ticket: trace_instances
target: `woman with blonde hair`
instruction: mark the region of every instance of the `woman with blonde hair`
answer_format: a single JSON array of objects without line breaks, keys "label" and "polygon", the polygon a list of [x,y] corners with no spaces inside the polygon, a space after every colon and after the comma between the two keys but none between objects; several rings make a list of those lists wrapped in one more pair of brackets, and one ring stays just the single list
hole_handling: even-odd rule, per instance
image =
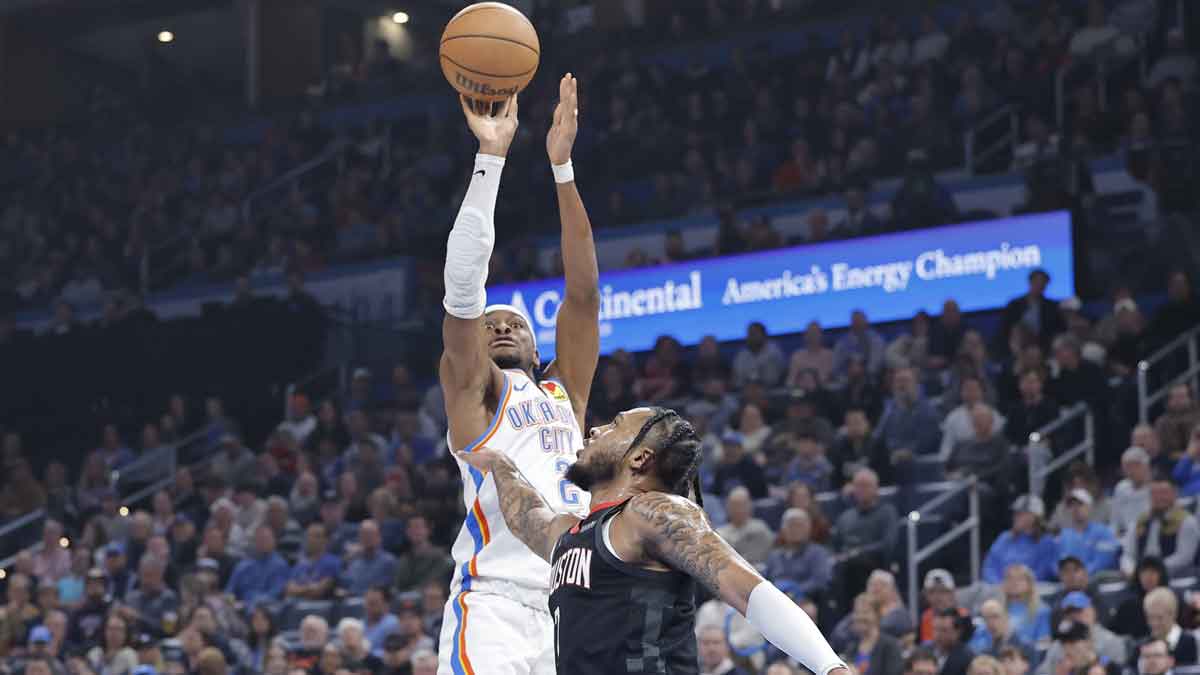
[{"label": "woman with blonde hair", "polygon": [[1050,609],[1040,602],[1036,587],[1036,580],[1031,569],[1024,564],[1013,564],[1006,568],[1003,579],[1002,588],[1012,634],[1018,641],[1031,645],[1050,637]]},{"label": "woman with blonde hair", "polygon": [[987,655],[981,655],[975,657],[971,662],[967,671],[967,675],[1006,675],[1005,671],[1001,663],[994,657]]}]

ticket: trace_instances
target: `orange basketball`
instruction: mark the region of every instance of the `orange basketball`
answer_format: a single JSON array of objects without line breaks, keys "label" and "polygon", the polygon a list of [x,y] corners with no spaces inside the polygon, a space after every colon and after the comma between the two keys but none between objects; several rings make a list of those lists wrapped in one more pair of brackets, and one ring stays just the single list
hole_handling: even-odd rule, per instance
[{"label": "orange basketball", "polygon": [[449,83],[459,92],[471,99],[483,101],[501,101],[519,92],[530,82],[538,66],[540,55],[540,43],[534,26],[519,10],[500,2],[479,2],[462,9],[448,22],[441,39],[439,53],[442,70]]}]

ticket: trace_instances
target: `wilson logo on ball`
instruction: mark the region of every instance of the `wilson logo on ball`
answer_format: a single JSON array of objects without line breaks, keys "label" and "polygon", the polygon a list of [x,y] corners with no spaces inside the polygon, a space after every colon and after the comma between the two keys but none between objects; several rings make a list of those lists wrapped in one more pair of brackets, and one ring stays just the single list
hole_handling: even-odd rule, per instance
[{"label": "wilson logo on ball", "polygon": [[468,93],[472,93],[488,97],[500,97],[505,98],[518,92],[520,87],[514,86],[496,89],[487,83],[475,81],[468,77],[463,72],[455,72],[455,79],[456,89]]}]

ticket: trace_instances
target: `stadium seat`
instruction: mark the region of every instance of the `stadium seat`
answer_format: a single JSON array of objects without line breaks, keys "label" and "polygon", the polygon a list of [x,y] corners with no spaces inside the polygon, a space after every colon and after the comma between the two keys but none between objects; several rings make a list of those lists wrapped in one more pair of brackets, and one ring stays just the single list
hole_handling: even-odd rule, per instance
[{"label": "stadium seat", "polygon": [[335,624],[343,619],[348,618],[363,619],[365,615],[364,601],[363,597],[348,597],[341,600],[337,605],[335,609],[335,622],[330,622]]},{"label": "stadium seat", "polygon": [[296,601],[288,604],[283,610],[281,626],[282,630],[298,630],[304,617],[315,614],[323,617],[329,620],[335,604],[331,601],[324,600],[322,601]]}]

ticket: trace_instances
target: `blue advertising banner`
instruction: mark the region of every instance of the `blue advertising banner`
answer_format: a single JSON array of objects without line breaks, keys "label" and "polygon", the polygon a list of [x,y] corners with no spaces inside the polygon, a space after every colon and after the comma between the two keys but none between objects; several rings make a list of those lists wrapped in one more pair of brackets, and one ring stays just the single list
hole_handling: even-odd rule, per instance
[{"label": "blue advertising banner", "polygon": [[[829,329],[848,325],[852,310],[863,309],[874,323],[908,319],[921,309],[937,314],[945,300],[954,298],[965,312],[996,309],[1026,291],[1028,272],[1041,267],[1052,276],[1047,296],[1059,298],[1074,294],[1070,216],[1066,211],[1016,217],[645,268],[601,273],[600,327],[602,355],[621,349],[638,352],[651,349],[657,336],[671,335],[688,346],[711,334],[721,341],[743,338],[749,323],[760,320],[772,334],[799,332],[813,319]],[[563,279],[494,286],[488,289],[488,303],[508,303],[523,309],[534,320],[543,363],[554,357],[555,319],[563,293]]]}]

